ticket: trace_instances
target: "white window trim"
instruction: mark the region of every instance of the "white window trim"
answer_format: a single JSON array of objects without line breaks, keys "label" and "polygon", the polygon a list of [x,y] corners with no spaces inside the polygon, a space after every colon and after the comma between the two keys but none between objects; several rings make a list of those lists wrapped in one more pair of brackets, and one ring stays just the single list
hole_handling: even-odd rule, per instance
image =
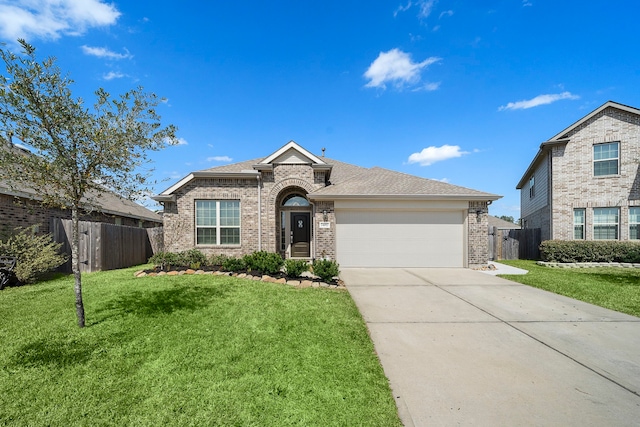
[{"label": "white window trim", "polygon": [[[584,208],[574,208],[573,211],[573,240],[585,240],[586,238],[586,209]],[[582,223],[580,224],[576,223],[576,215],[575,215],[577,211],[582,211],[583,215],[582,216]],[[575,234],[575,230],[576,226],[581,226],[582,228],[582,238],[577,238]]]},{"label": "white window trim", "polygon": [[[610,142],[599,143],[593,145],[592,159],[593,167],[593,177],[607,177],[616,176],[620,175],[620,150],[621,146],[620,141],[612,141]],[[595,160],[595,147],[598,146],[610,145],[615,143],[617,146],[617,152],[618,156],[614,158],[611,158]],[[617,164],[617,173],[613,174],[595,175],[595,166],[597,162],[611,161],[612,160],[616,160]]]},{"label": "white window trim", "polygon": [[636,209],[640,210],[640,207],[635,206],[631,206],[630,208],[629,206],[629,217],[628,221],[629,227],[629,239],[634,241],[640,239],[640,232],[639,234],[639,238],[637,239],[632,239],[631,236],[631,227],[635,225],[639,228],[640,228],[640,217],[638,217],[637,222],[632,222],[631,217],[631,210]]},{"label": "white window trim", "polygon": [[[608,207],[604,208],[593,208],[593,240],[620,240],[620,207]],[[617,223],[596,223],[596,211],[599,209],[617,209]],[[615,224],[616,228],[616,237],[612,239],[596,239],[596,226],[610,226]]]},{"label": "white window trim", "polygon": [[[196,199],[194,202],[195,240],[196,246],[241,246],[241,217],[242,219],[240,201],[236,199]],[[215,202],[216,210],[216,225],[204,226],[198,226],[197,221],[197,203],[201,201]],[[237,226],[221,226],[220,221],[221,221],[220,208],[220,202],[237,202],[239,211],[239,220],[240,224]],[[240,239],[239,243],[221,243],[221,228],[229,229],[227,228],[237,228],[239,231]],[[211,229],[216,228],[216,243],[198,243],[198,229]]]}]

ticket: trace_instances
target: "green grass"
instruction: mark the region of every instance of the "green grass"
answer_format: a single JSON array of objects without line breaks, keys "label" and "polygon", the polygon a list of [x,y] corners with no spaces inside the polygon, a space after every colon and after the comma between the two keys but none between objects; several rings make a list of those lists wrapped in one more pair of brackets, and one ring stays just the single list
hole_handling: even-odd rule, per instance
[{"label": "green grass", "polygon": [[83,275],[83,285],[88,327],[80,330],[76,325],[72,278],[62,277],[32,286],[5,289],[0,294],[0,425],[25,426],[89,426],[112,425],[143,426],[401,426],[393,398],[363,321],[348,293],[320,288],[297,289],[284,285],[263,283],[221,276],[133,277],[133,269]]},{"label": "green grass", "polygon": [[640,269],[603,267],[593,268],[554,268],[537,265],[535,261],[520,260],[498,261],[507,265],[529,270],[527,275],[503,275],[499,276],[510,280],[546,290],[603,307],[640,317]]}]

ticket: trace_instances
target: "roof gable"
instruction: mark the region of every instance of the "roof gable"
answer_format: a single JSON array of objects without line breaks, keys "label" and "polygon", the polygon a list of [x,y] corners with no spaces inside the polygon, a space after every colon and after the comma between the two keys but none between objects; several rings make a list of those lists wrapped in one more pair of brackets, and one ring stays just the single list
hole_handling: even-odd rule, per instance
[{"label": "roof gable", "polygon": [[613,108],[617,109],[633,114],[640,116],[640,109],[639,109],[615,102],[611,101],[608,101],[602,105],[595,110],[590,113],[574,123],[551,138],[550,138],[548,142],[561,140],[565,138],[574,130],[579,127],[583,124],[599,114],[603,111],[608,108]]},{"label": "roof gable", "polygon": [[608,101],[560,132],[541,144],[537,153],[522,176],[515,189],[522,189],[537,166],[542,160],[550,147],[557,145],[566,144],[570,141],[569,136],[575,130],[595,117],[608,108],[614,108],[632,114],[640,116],[640,109],[632,107],[612,101]]},{"label": "roof gable", "polygon": [[326,163],[299,145],[295,141],[291,141],[278,150],[267,157],[257,165],[265,165],[277,163],[292,164],[310,164],[325,165]]}]

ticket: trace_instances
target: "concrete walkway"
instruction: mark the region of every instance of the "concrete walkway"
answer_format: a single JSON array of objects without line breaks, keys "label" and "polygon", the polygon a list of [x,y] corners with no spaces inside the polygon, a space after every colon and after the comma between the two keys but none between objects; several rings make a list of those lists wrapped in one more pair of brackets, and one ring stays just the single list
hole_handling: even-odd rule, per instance
[{"label": "concrete walkway", "polygon": [[478,272],[465,269],[343,269],[341,275],[366,322],[386,375],[389,379],[402,421],[407,426],[636,426],[640,424],[640,319]]}]

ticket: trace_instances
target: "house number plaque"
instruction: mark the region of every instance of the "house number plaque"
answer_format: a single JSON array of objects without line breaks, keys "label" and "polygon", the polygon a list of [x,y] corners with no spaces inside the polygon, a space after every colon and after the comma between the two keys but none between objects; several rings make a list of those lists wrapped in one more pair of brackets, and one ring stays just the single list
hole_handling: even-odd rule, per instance
[{"label": "house number plaque", "polygon": [[330,225],[332,223],[328,222],[319,222],[319,228],[331,228]]}]

